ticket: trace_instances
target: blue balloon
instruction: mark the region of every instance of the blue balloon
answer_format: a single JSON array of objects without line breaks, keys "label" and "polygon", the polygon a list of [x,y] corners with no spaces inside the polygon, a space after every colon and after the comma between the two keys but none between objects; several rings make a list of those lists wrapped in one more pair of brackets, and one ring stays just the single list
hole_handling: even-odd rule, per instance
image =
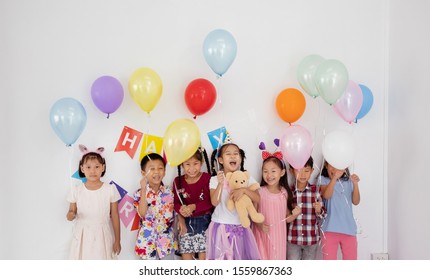
[{"label": "blue balloon", "polygon": [[52,128],[57,135],[67,146],[71,146],[79,137],[83,131],[85,127],[87,118],[85,109],[81,103],[75,99],[71,98],[63,98],[55,102],[50,111],[50,123]]},{"label": "blue balloon", "polygon": [[233,62],[236,56],[237,50],[237,46],[236,41],[232,34],[225,30],[221,29],[217,29],[210,32],[206,37],[204,41],[203,48],[203,53],[206,61],[210,67],[217,75],[222,76],[229,68]]},{"label": "blue balloon", "polygon": [[360,110],[356,117],[356,120],[363,118],[370,110],[373,104],[373,95],[371,91],[367,86],[360,84],[359,85],[362,91],[363,97],[363,102]]}]

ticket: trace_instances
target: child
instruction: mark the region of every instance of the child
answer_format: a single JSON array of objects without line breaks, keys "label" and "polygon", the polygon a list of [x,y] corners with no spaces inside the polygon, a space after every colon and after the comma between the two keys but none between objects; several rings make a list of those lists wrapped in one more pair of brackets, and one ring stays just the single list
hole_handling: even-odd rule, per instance
[{"label": "child", "polygon": [[[83,155],[79,163],[79,176],[88,180],[73,187],[72,188],[67,199],[70,203],[69,210],[67,214],[67,220],[71,221],[76,220],[74,228],[70,254],[70,259],[111,259],[121,251],[120,238],[120,227],[118,209],[118,202],[120,195],[115,186],[103,182],[99,179],[104,176],[106,169],[105,159],[101,155],[105,148],[99,147],[96,152],[91,152],[83,145],[78,145]],[[113,228],[114,238],[112,238],[112,231],[108,220],[111,220]]]},{"label": "child", "polygon": [[301,213],[293,222],[289,224],[288,237],[288,246],[287,255],[289,260],[315,260],[317,255],[318,245],[320,238],[319,220],[316,218],[323,219],[325,211],[320,201],[322,200],[319,192],[316,186],[308,183],[313,171],[313,160],[311,156],[301,170],[290,168],[290,170],[296,180],[291,188],[293,195],[293,205],[296,207],[300,207]]},{"label": "child", "polygon": [[360,201],[360,194],[358,186],[359,178],[356,174],[349,176],[349,169],[336,169],[326,161],[320,177],[321,183],[321,190],[325,205],[327,209],[327,216],[322,225],[323,237],[322,251],[324,260],[330,260],[337,259],[337,251],[340,244],[342,255],[344,260],[357,260],[357,237],[356,239],[357,228],[352,209],[352,204],[358,205]]},{"label": "child", "polygon": [[[212,205],[215,207],[207,233],[207,254],[206,258],[210,260],[237,259],[249,260],[256,259],[261,259],[254,237],[250,228],[244,228],[241,224],[236,210],[229,211],[227,207],[227,201],[229,197],[235,201],[243,195],[248,195],[254,203],[258,203],[260,197],[257,191],[252,191],[245,188],[235,190],[229,192],[228,183],[225,178],[224,173],[240,170],[244,171],[243,164],[245,157],[245,153],[236,144],[228,143],[223,145],[218,149],[214,150],[211,160],[214,164],[217,156],[220,169],[217,174],[214,166],[212,173],[213,176],[210,181],[210,193]],[[251,176],[249,184],[257,183]]]},{"label": "child", "polygon": [[140,165],[142,176],[140,183],[141,188],[134,193],[134,204],[140,217],[139,229],[136,240],[135,253],[143,259],[150,260],[174,260],[174,252],[177,246],[174,236],[173,229],[174,216],[173,201],[173,193],[171,189],[163,184],[162,180],[165,175],[165,170],[166,164],[163,158],[159,154],[151,153],[142,158]]},{"label": "child", "polygon": [[[178,175],[174,181],[174,207],[179,219],[179,252],[182,256],[182,260],[192,260],[195,254],[198,254],[198,259],[202,260],[206,259],[206,231],[209,225],[213,208],[210,198],[209,182],[211,177],[209,173],[200,171],[204,160],[206,160],[207,170],[210,171],[208,158],[206,152],[203,148],[199,148],[193,156],[178,166]],[[185,174],[181,176],[181,165]]]},{"label": "child", "polygon": [[262,176],[260,194],[260,201],[258,204],[258,211],[264,215],[265,219],[263,223],[259,224],[255,224],[253,230],[262,259],[269,260],[285,260],[287,256],[287,229],[286,224],[294,220],[300,213],[300,208],[293,209],[292,200],[293,196],[288,186],[287,174],[283,158],[282,153],[278,151],[273,154],[263,151]]}]

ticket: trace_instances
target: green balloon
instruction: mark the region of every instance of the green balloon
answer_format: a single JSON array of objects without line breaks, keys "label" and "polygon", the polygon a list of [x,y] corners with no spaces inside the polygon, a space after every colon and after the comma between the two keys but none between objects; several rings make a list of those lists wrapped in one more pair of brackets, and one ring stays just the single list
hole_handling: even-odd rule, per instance
[{"label": "green balloon", "polygon": [[300,63],[297,69],[297,78],[300,85],[303,90],[312,97],[316,98],[319,94],[318,90],[315,84],[314,80],[316,70],[321,63],[326,59],[318,55],[312,54],[314,55],[309,55],[304,58]]},{"label": "green balloon", "polygon": [[320,64],[317,69],[315,73],[315,79],[314,81],[317,89],[321,97],[330,105],[334,104],[342,95],[345,91],[347,87],[349,81],[349,77],[348,72],[344,64],[338,60],[334,59],[328,59]]}]

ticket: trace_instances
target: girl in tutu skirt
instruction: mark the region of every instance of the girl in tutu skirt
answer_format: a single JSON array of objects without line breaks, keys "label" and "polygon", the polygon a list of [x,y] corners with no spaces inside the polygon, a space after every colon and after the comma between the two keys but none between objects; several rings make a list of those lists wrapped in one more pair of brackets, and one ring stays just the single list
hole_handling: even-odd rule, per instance
[{"label": "girl in tutu skirt", "polygon": [[[258,203],[260,198],[258,191],[254,191],[244,188],[232,191],[229,190],[228,182],[225,178],[224,173],[240,170],[244,171],[243,162],[245,158],[245,152],[235,144],[231,143],[226,143],[219,148],[213,151],[211,159],[212,163],[212,176],[210,182],[210,194],[212,204],[215,208],[207,233],[206,258],[210,260],[257,260],[261,259],[254,236],[250,228],[245,228],[241,225],[237,211],[235,209],[231,211],[227,208],[227,201],[230,196],[235,201],[243,195],[248,195],[254,203]],[[249,184],[256,183],[255,178],[250,177]],[[218,172],[216,172],[214,165],[216,162],[218,167]]]}]

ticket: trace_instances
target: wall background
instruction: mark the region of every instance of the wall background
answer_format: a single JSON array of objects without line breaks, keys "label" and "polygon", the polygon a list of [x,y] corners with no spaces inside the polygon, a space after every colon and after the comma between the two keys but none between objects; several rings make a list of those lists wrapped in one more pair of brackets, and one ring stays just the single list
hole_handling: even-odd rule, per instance
[{"label": "wall background", "polygon": [[[184,104],[183,94],[188,82],[201,77],[210,80],[217,87],[218,99],[214,109],[195,120],[201,131],[203,145],[211,150],[206,133],[223,126],[227,128],[233,139],[247,152],[246,167],[258,180],[261,175],[261,158],[258,144],[264,140],[270,151],[273,138],[279,138],[288,125],[277,116],[274,100],[280,91],[289,87],[300,89],[296,76],[296,68],[305,55],[314,54],[343,61],[348,70],[350,79],[366,85],[372,90],[375,99],[371,112],[354,125],[346,124],[321,98],[313,99],[305,93],[306,111],[296,123],[306,127],[312,134],[315,144],[313,155],[317,165],[322,164],[321,143],[325,134],[333,130],[343,130],[352,134],[358,151],[351,169],[360,176],[361,202],[354,212],[361,231],[358,237],[360,259],[369,259],[372,253],[389,252],[392,259],[428,258],[428,250],[421,252],[419,240],[411,237],[403,203],[416,201],[416,196],[403,188],[405,184],[403,159],[414,160],[410,151],[401,152],[406,140],[409,147],[418,149],[422,144],[409,142],[424,124],[408,115],[424,97],[423,68],[414,68],[415,77],[421,77],[422,86],[416,83],[416,95],[404,104],[402,87],[410,86],[404,78],[410,68],[404,66],[404,49],[409,50],[412,62],[420,66],[420,60],[413,60],[416,46],[428,61],[427,45],[403,41],[403,23],[408,22],[408,30],[419,24],[414,14],[404,15],[403,11],[423,12],[430,6],[427,2],[416,0],[407,5],[399,1],[343,1],[339,0],[319,1],[220,1],[210,2],[193,0],[175,1],[98,0],[94,1],[7,1],[0,1],[0,90],[2,98],[1,123],[1,153],[3,161],[0,209],[0,259],[66,259],[73,225],[64,218],[68,208],[66,199],[80,155],[76,146],[80,142],[92,148],[104,146],[107,165],[106,182],[113,180],[131,193],[137,188],[140,176],[138,153],[133,160],[124,152],[115,154],[114,150],[124,125],[148,134],[162,137],[167,126],[176,119],[193,117]],[[49,111],[54,102],[63,97],[73,97],[83,104],[87,113],[87,123],[84,131],[73,147],[65,147],[49,125]],[[217,27],[231,31],[237,42],[238,50],[234,63],[223,77],[218,79],[206,63],[202,51],[203,40],[208,33]],[[127,89],[128,80],[133,71],[141,67],[150,67],[160,75],[164,87],[161,99],[149,117],[132,101]],[[125,97],[121,106],[109,119],[94,106],[89,92],[93,81],[102,75],[111,75],[120,80],[125,90]],[[135,259],[133,249],[136,232],[122,226],[122,259]],[[170,166],[164,182],[171,183],[177,171]],[[425,210],[416,205],[417,220],[423,221]],[[399,131],[397,122],[402,115],[403,128],[410,127],[410,132]],[[389,83],[389,75],[392,71],[397,80]],[[407,34],[417,41],[422,37]]]}]

